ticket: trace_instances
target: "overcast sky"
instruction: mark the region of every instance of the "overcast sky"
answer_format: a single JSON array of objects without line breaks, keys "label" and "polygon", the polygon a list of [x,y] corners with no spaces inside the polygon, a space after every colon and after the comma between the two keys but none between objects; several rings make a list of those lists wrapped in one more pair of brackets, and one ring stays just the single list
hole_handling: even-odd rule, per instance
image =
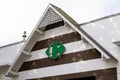
[{"label": "overcast sky", "polygon": [[101,17],[113,14],[118,13],[120,12],[120,0],[0,0],[0,46],[1,46],[12,43],[23,40],[22,39],[22,37],[23,31],[27,31],[27,35],[29,35],[32,30],[35,26],[35,25],[40,18],[48,4],[51,3],[61,8],[62,9],[74,19],[79,23],[81,23],[96,19]]}]

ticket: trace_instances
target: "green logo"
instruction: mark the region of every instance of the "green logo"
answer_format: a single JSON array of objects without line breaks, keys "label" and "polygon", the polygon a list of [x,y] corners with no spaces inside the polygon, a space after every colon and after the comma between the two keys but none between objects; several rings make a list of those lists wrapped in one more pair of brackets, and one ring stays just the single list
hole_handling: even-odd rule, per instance
[{"label": "green logo", "polygon": [[59,43],[55,41],[55,42],[49,45],[46,51],[46,53],[48,57],[53,59],[57,59],[62,55],[65,50],[65,48],[61,42]]}]

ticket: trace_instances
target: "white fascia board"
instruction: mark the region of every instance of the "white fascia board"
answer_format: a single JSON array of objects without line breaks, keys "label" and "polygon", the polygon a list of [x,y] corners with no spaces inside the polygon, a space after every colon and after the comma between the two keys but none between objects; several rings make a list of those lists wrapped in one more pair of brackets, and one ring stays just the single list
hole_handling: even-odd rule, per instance
[{"label": "white fascia board", "polygon": [[[54,9],[54,7],[50,5],[50,6],[56,13],[59,14],[59,16],[61,16],[63,19],[64,20],[75,30],[83,37],[92,45],[93,45],[97,50],[100,51],[102,55],[104,55],[107,59],[112,58],[115,59],[117,61],[118,60],[100,45],[98,46],[98,44],[96,45],[96,43],[90,39],[89,37],[92,37],[90,35],[86,34],[86,32],[83,29],[76,25],[76,26],[72,24],[70,21],[66,19],[64,16],[63,17],[61,13],[59,13],[59,11],[56,10],[56,9]],[[89,37],[88,36],[89,36]]]}]

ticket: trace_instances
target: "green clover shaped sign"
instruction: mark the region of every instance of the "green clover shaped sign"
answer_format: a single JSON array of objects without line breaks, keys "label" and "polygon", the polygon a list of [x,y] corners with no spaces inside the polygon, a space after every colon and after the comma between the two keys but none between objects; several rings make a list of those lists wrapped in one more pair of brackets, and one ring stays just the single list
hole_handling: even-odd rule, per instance
[{"label": "green clover shaped sign", "polygon": [[65,48],[61,42],[59,44],[56,40],[55,42],[49,45],[46,51],[46,53],[48,57],[53,59],[57,59],[64,53],[65,49]]}]

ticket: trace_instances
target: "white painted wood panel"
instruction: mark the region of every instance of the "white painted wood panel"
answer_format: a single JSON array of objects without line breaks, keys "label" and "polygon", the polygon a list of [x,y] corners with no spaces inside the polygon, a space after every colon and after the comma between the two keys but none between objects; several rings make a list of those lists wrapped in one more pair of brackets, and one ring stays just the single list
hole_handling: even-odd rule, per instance
[{"label": "white painted wood panel", "polygon": [[74,32],[74,31],[70,26],[66,25],[59,27],[45,31],[45,34],[41,36],[39,40],[37,41],[44,40],[50,38],[51,38],[62,35],[69,33]]},{"label": "white painted wood panel", "polygon": [[19,72],[19,76],[18,76],[17,80],[22,80],[34,78],[39,78],[52,76],[61,75],[73,73],[78,73],[82,72],[91,71],[103,69],[116,67],[117,65],[117,63],[111,60],[107,62],[103,61],[100,57],[99,59],[95,59],[84,61],[79,62],[71,63],[60,65],[48,67],[41,68],[32,70],[25,71]]},{"label": "white painted wood panel", "polygon": [[[92,46],[86,43],[85,43],[81,40],[82,41],[77,41],[69,43],[64,44],[64,45],[66,49],[66,50],[64,54],[69,54],[75,52],[86,50],[94,48]],[[40,50],[34,51],[29,54],[33,55],[25,61],[29,61],[37,59],[47,58],[47,56],[45,52],[47,48],[45,48]]]},{"label": "white painted wood panel", "polygon": [[119,15],[105,19],[90,23],[86,24],[87,25],[79,26],[84,30],[95,40],[105,49],[112,55],[117,59],[120,61],[120,47],[116,46],[113,42],[115,41],[119,41],[120,39],[120,15]]}]

